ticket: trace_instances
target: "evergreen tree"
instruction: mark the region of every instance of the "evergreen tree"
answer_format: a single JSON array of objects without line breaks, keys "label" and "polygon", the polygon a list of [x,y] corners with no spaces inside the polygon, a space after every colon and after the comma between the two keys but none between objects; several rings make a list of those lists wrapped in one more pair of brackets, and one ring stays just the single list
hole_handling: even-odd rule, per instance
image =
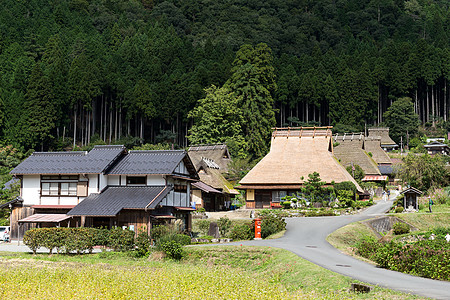
[{"label": "evergreen tree", "polygon": [[264,44],[259,44],[255,49],[250,45],[244,45],[237,53],[233,65],[231,78],[226,82],[225,87],[231,89],[236,99],[237,106],[242,110],[242,114],[245,121],[242,125],[242,130],[247,141],[250,154],[260,157],[264,156],[268,152],[271,129],[276,124],[275,117],[275,113],[273,107],[274,101],[270,92],[276,89],[274,69],[272,65],[273,59],[269,48]]},{"label": "evergreen tree", "polygon": [[392,138],[398,143],[400,142],[400,137],[402,137],[405,142],[407,133],[410,135],[413,135],[417,133],[419,124],[420,123],[417,114],[414,113],[414,108],[410,98],[404,97],[405,98],[400,98],[393,103],[391,107],[385,112],[383,116],[385,125],[390,128],[389,133]]},{"label": "evergreen tree", "polygon": [[43,151],[44,144],[53,138],[52,134],[57,118],[57,112],[55,108],[54,97],[52,93],[51,86],[47,78],[42,71],[38,62],[34,67],[32,71],[27,89],[26,100],[26,111],[24,120],[25,124],[25,129],[28,133],[27,138],[29,139],[25,141],[27,146],[35,147],[40,144]]},{"label": "evergreen tree", "polygon": [[243,111],[238,107],[237,103],[238,99],[230,90],[225,87],[219,88],[213,85],[205,90],[206,94],[205,98],[199,100],[198,104],[187,116],[193,119],[194,123],[189,132],[188,138],[191,144],[226,143],[230,149],[232,156],[244,158],[246,156],[247,148],[246,142],[243,135],[242,126],[245,122],[243,115]]}]

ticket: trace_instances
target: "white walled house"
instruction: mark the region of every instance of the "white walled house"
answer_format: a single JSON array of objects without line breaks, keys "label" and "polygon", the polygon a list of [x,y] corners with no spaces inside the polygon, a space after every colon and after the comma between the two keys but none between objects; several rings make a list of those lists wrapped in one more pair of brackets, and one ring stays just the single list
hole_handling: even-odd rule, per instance
[{"label": "white walled house", "polygon": [[148,230],[153,226],[171,219],[183,219],[186,231],[191,229],[190,212],[192,208],[190,196],[191,183],[198,180],[198,176],[188,155],[184,150],[160,151],[127,151],[125,146],[95,146],[90,152],[39,152],[32,155],[10,172],[21,181],[20,197],[24,201],[16,201],[12,207],[11,224],[11,234],[13,238],[20,236],[29,228],[55,226],[89,226],[100,227],[125,226],[135,230],[144,227]]}]

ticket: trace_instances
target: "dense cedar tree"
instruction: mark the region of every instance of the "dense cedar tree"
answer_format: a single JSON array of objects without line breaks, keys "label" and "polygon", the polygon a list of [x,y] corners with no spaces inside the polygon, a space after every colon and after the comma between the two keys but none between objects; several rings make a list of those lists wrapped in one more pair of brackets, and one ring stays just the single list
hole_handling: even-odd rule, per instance
[{"label": "dense cedar tree", "polygon": [[177,147],[184,147],[191,142],[215,142],[210,138],[193,138],[195,129],[207,125],[195,108],[201,106],[204,99],[228,97],[228,89],[235,97],[229,104],[237,107],[239,126],[230,125],[235,132],[222,132],[221,141],[232,138],[237,150],[258,158],[267,152],[271,126],[292,126],[308,124],[333,125],[338,128],[359,130],[385,122],[385,113],[396,99],[411,97],[412,108],[421,122],[433,125],[439,122],[447,122],[450,93],[450,24],[449,3],[445,0],[418,0],[396,1],[385,0],[313,1],[202,1],[154,0],[130,1],[32,0],[26,1],[4,0],[0,16],[0,141],[26,149],[59,150],[75,145],[84,146],[95,140],[107,143],[155,143],[162,140]]}]

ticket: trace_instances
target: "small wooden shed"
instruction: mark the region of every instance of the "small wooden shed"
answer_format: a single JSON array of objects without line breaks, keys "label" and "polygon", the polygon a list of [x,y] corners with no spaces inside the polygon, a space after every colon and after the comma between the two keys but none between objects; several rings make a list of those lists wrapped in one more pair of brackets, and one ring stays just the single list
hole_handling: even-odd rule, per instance
[{"label": "small wooden shed", "polygon": [[399,194],[403,194],[403,206],[405,210],[411,210],[413,209],[418,210],[418,202],[417,198],[419,194],[420,195],[424,193],[413,187],[408,187]]}]

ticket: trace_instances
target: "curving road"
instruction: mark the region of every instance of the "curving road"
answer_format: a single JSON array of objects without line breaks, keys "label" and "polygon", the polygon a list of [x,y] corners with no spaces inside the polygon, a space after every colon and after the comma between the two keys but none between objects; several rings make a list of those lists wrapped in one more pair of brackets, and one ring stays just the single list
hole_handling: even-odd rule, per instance
[{"label": "curving road", "polygon": [[279,239],[270,240],[241,242],[246,245],[279,247],[290,251],[307,260],[332,271],[351,277],[358,280],[387,288],[417,295],[439,299],[450,299],[450,282],[446,282],[422,278],[380,268],[348,256],[342,253],[326,241],[326,237],[337,229],[350,223],[367,219],[372,218],[385,212],[391,207],[392,201],[381,201],[357,215],[334,217],[293,218],[287,219],[287,230],[285,236]]}]

